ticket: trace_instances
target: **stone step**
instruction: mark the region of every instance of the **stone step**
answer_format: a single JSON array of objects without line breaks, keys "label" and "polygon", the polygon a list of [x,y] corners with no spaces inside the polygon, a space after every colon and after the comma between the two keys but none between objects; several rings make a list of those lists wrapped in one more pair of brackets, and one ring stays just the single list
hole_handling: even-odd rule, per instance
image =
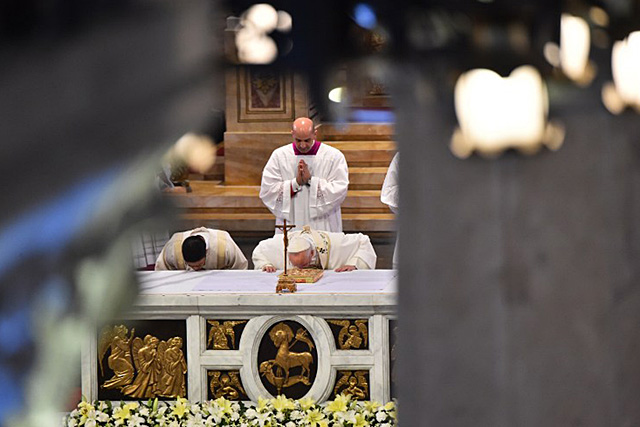
[{"label": "stone step", "polygon": [[394,125],[387,123],[349,123],[349,125],[333,123],[323,123],[317,128],[319,139],[323,141],[340,140],[392,140],[394,137]]},{"label": "stone step", "polygon": [[388,167],[396,151],[396,143],[393,141],[377,141],[368,140],[364,141],[326,141],[327,144],[340,150],[344,155],[349,168],[356,167]]},{"label": "stone step", "polygon": [[[185,213],[181,215],[182,226],[186,229],[201,226],[225,230],[231,232],[242,232],[246,233],[253,232],[270,232],[274,230],[275,218],[271,213],[267,214],[261,213],[255,214],[210,213]],[[387,232],[392,233],[395,229],[395,222],[394,214],[343,214],[343,232]]]},{"label": "stone step", "polygon": [[349,170],[349,189],[354,190],[380,190],[384,181],[388,168],[389,167],[351,167]]},{"label": "stone step", "polygon": [[[201,208],[230,209],[261,209],[265,207],[259,197],[260,186],[224,186],[212,181],[191,181],[190,184],[192,189],[191,193],[167,194],[179,208],[197,209]],[[380,190],[349,190],[342,206],[343,210],[349,210],[366,212],[371,209],[375,212],[387,212],[388,207],[380,201]]]}]

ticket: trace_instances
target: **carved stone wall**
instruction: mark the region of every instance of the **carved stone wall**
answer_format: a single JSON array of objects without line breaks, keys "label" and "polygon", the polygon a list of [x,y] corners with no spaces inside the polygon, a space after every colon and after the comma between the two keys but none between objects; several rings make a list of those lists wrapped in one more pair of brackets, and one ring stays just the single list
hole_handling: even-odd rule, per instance
[{"label": "carved stone wall", "polygon": [[226,113],[225,152],[225,183],[229,185],[259,185],[262,171],[272,151],[276,148],[290,141],[291,122],[297,117],[308,115],[309,101],[306,85],[301,77],[290,72],[262,67],[247,67],[237,66],[226,73]]}]

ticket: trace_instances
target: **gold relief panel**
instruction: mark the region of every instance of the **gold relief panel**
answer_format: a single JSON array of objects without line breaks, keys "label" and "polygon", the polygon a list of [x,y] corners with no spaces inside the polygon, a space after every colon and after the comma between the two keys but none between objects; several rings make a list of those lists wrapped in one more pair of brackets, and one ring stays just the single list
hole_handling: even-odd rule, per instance
[{"label": "gold relief panel", "polygon": [[249,399],[242,385],[239,370],[208,370],[207,373],[209,383],[208,392],[208,399],[212,400],[222,397],[228,400],[236,401],[249,400]]},{"label": "gold relief panel", "polygon": [[368,320],[362,319],[344,319],[340,320],[336,319],[327,319],[328,322],[333,334],[337,350],[364,350],[368,349]]},{"label": "gold relief panel", "polygon": [[337,371],[337,379],[333,391],[332,398],[335,398],[337,395],[342,394],[350,395],[355,400],[370,400],[369,387],[369,370],[358,370],[356,371]]},{"label": "gold relief panel", "polygon": [[261,381],[269,393],[274,396],[282,394],[289,398],[298,399],[306,395],[314,381],[317,372],[318,358],[316,347],[311,336],[304,326],[297,322],[286,320],[278,323],[269,328],[261,340],[258,352],[258,364]]},{"label": "gold relief panel", "polygon": [[207,327],[207,337],[206,350],[237,350],[239,346],[240,338],[245,326],[246,326],[247,320],[207,320],[206,329]]},{"label": "gold relief panel", "polygon": [[187,368],[184,341],[186,330],[184,321],[146,321],[136,322],[135,326],[122,323],[106,326],[100,331],[98,339],[98,381],[99,385],[98,400],[122,400],[158,398],[174,399],[178,397],[186,397],[187,383]]},{"label": "gold relief panel", "polygon": [[237,67],[238,122],[286,122],[291,121],[295,118],[293,73],[283,72],[267,68]]}]

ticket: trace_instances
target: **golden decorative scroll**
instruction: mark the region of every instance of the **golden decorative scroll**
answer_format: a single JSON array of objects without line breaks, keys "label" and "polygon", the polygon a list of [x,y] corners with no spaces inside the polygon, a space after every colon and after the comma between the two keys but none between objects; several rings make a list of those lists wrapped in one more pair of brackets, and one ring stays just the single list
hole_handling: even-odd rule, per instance
[{"label": "golden decorative scroll", "polygon": [[[294,336],[292,329],[286,323],[282,322],[270,330],[269,336],[277,351],[275,358],[261,363],[259,368],[260,374],[266,378],[268,382],[277,388],[277,393],[281,394],[283,388],[286,388],[300,382],[306,385],[310,385],[311,365],[314,363],[313,356],[310,351],[314,348],[314,344],[308,336],[305,329],[299,328]],[[304,342],[308,347],[310,352],[293,352],[289,349],[297,342]],[[301,374],[290,377],[290,370],[295,367],[301,367]]]},{"label": "golden decorative scroll", "polygon": [[343,394],[351,395],[356,400],[369,400],[369,388],[366,376],[369,371],[340,371],[338,372],[341,376],[336,383],[334,390],[334,395]]},{"label": "golden decorative scroll", "polygon": [[174,397],[186,397],[186,378],[187,366],[182,348],[183,344],[182,338],[176,336],[163,342],[153,335],[147,335],[142,339],[138,337],[134,337],[135,329],[129,334],[126,325],[117,325],[112,327],[107,326],[103,329],[99,340],[98,349],[99,363],[102,374],[104,375],[103,360],[109,350],[108,365],[114,374],[112,378],[104,382],[101,387],[107,389],[119,389],[124,395],[134,398]]},{"label": "golden decorative scroll", "polygon": [[342,327],[338,334],[337,347],[342,350],[357,349],[366,349],[368,346],[368,333],[367,320],[326,320],[330,323]]},{"label": "golden decorative scroll", "polygon": [[[209,331],[207,343],[207,348],[211,348],[211,344],[213,343],[213,349],[218,350],[228,350],[232,348],[235,349],[235,332],[233,328],[236,326],[247,322],[246,320],[238,321],[226,321],[222,322],[215,320],[208,320],[207,323],[212,326]],[[229,340],[230,338],[231,348],[229,346]]]},{"label": "golden decorative scroll", "polygon": [[214,398],[218,398],[223,397],[228,400],[241,400],[243,396],[246,396],[246,392],[243,388],[240,380],[239,371],[235,370],[236,371],[209,371],[207,376],[211,377],[209,384],[210,390]]}]

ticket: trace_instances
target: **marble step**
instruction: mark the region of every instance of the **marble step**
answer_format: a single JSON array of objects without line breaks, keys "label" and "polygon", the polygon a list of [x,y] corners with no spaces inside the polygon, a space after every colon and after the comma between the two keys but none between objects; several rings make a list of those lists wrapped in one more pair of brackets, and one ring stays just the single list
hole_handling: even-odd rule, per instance
[{"label": "marble step", "polygon": [[[234,232],[270,232],[274,230],[275,218],[272,214],[268,213],[239,214],[225,213],[185,213],[181,215],[181,222],[184,228],[194,228],[198,226],[202,226]],[[395,229],[395,219],[393,214],[378,214],[343,214],[343,228],[344,232],[393,232]]]},{"label": "marble step", "polygon": [[349,188],[352,190],[380,190],[384,181],[388,168],[389,167],[351,167],[349,170]]},{"label": "marble step", "polygon": [[[196,209],[200,208],[235,209],[266,209],[259,197],[259,186],[226,186],[220,185],[213,181],[190,181],[193,192],[189,193],[168,194],[178,207]],[[343,211],[366,212],[388,212],[388,207],[380,201],[380,190],[349,190],[346,198],[342,206]]]},{"label": "marble step", "polygon": [[388,167],[396,151],[396,143],[393,141],[375,141],[367,140],[365,141],[326,141],[326,143],[338,149],[343,153],[348,164],[349,168],[356,167]]},{"label": "marble step", "polygon": [[394,137],[394,125],[387,123],[349,123],[348,125],[332,123],[322,123],[318,128],[318,133],[320,140],[324,141],[339,140],[392,140]]}]

